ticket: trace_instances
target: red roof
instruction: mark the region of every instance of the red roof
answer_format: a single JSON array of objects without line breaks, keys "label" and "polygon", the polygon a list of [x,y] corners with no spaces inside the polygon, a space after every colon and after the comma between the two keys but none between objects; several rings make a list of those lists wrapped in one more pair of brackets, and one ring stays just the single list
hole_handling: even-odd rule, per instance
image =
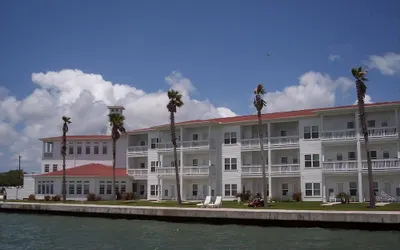
[{"label": "red roof", "polygon": [[[106,166],[102,164],[92,163],[93,164],[89,164],[66,169],[66,176],[72,176],[93,177],[112,177],[113,175],[113,170],[111,166]],[[117,168],[115,169],[115,173],[116,177],[125,177],[127,176],[126,169],[124,168]],[[42,174],[39,176],[62,176],[64,171],[60,170],[59,171]]]},{"label": "red roof", "polygon": [[[67,140],[102,140],[106,140],[111,139],[111,136],[109,135],[69,135],[68,137],[67,135]],[[59,136],[55,137],[50,137],[38,139],[41,140],[48,140],[55,141],[62,140],[62,136]]]}]

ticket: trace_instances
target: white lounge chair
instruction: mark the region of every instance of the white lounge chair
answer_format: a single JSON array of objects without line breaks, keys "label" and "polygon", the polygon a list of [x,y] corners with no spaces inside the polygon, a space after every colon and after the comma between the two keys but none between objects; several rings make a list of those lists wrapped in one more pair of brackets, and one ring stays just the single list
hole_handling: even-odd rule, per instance
[{"label": "white lounge chair", "polygon": [[196,204],[197,207],[205,207],[209,205],[211,201],[211,196],[206,196],[206,198],[205,198],[204,202]]},{"label": "white lounge chair", "polygon": [[337,200],[336,199],[336,195],[334,193],[330,193],[329,200],[329,202],[336,202]]},{"label": "white lounge chair", "polygon": [[210,208],[218,208],[222,206],[222,196],[217,196],[215,202],[213,203],[208,204],[207,207]]}]

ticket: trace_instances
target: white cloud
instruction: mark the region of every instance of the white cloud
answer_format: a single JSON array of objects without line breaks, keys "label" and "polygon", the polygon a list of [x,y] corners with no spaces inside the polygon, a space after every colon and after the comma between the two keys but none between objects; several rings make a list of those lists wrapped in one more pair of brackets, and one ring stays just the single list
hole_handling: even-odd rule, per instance
[{"label": "white cloud", "polygon": [[328,75],[310,71],[299,77],[299,85],[288,86],[284,88],[283,91],[269,92],[264,95],[267,105],[264,112],[269,112],[284,111],[304,109],[333,106],[335,103],[336,94],[335,93],[338,89],[344,92],[355,84],[349,78],[343,77],[333,79]]},{"label": "white cloud", "polygon": [[391,52],[387,53],[383,56],[371,55],[368,62],[366,62],[367,66],[371,68],[375,68],[379,70],[384,75],[394,75],[400,73],[400,54],[392,53],[394,52]]},{"label": "white cloud", "polygon": [[336,54],[330,54],[328,57],[329,60],[333,62],[339,60],[340,60],[341,56]]},{"label": "white cloud", "polygon": [[[372,100],[371,96],[367,95],[365,95],[364,102],[365,104],[369,104],[373,103]],[[352,104],[354,105],[358,104],[358,100],[357,100]]]},{"label": "white cloud", "polygon": [[[40,161],[41,151],[41,145],[37,138],[60,135],[62,122],[61,117],[66,115],[71,117],[70,134],[77,134],[98,133],[104,129],[107,123],[107,105],[123,105],[126,109],[126,128],[131,129],[169,123],[166,105],[168,101],[166,90],[149,93],[129,85],[114,83],[105,80],[101,75],[85,73],[79,70],[66,69],[58,72],[32,73],[32,81],[38,86],[29,96],[21,100],[9,95],[7,90],[0,88],[0,146],[6,146],[11,155],[20,154],[27,165],[37,166]],[[177,113],[177,121],[232,116],[237,115],[227,107],[216,107],[208,100],[197,100],[190,97],[196,89],[189,79],[178,72],[173,72],[164,79],[168,85],[167,88],[173,88],[179,90],[183,95],[184,106]],[[17,131],[15,127],[18,123],[22,129]]]}]

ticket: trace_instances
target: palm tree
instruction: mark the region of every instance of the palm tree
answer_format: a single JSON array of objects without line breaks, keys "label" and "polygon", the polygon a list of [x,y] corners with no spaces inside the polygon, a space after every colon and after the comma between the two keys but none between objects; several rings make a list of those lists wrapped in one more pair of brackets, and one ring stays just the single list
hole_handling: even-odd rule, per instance
[{"label": "palm tree", "polygon": [[364,98],[365,98],[367,87],[365,83],[368,79],[366,78],[367,70],[363,71],[362,67],[357,68],[352,68],[351,72],[356,81],[356,86],[358,105],[359,120],[362,129],[362,133],[364,137],[365,145],[365,149],[366,153],[368,170],[369,186],[370,208],[375,208],[375,195],[373,187],[372,163],[369,149],[368,132],[366,123]]},{"label": "palm tree", "polygon": [[67,148],[66,141],[67,137],[66,135],[68,131],[68,124],[72,123],[70,122],[71,118],[69,117],[63,116],[62,118],[63,122],[63,126],[62,131],[63,132],[62,139],[62,145],[61,152],[63,159],[63,166],[62,164],[63,172],[62,193],[63,198],[63,202],[66,202],[66,167],[65,160]]},{"label": "palm tree", "polygon": [[113,171],[112,192],[112,199],[116,199],[116,194],[115,192],[116,188],[115,184],[116,180],[115,174],[116,164],[116,143],[119,138],[120,138],[121,134],[126,132],[125,128],[124,127],[124,122],[125,118],[123,115],[116,113],[112,113],[108,115],[110,124],[111,128],[112,126],[111,135],[113,143],[113,149],[112,153],[113,161]]},{"label": "palm tree", "polygon": [[258,130],[259,134],[260,146],[261,152],[260,150],[262,169],[262,194],[264,198],[264,207],[268,207],[267,196],[268,196],[267,191],[267,184],[266,173],[265,168],[266,168],[264,152],[263,137],[263,133],[262,120],[261,113],[262,109],[266,106],[266,102],[262,97],[263,94],[265,94],[265,90],[262,84],[258,84],[257,88],[254,91],[254,99],[253,104],[257,111],[258,121]]},{"label": "palm tree", "polygon": [[173,145],[174,153],[174,159],[175,175],[176,179],[177,195],[177,199],[178,205],[182,205],[181,193],[181,189],[179,175],[178,163],[177,150],[176,127],[175,129],[175,114],[177,110],[177,106],[179,108],[183,106],[184,104],[182,100],[182,94],[175,90],[172,89],[168,91],[168,95],[169,101],[167,105],[167,108],[170,113],[170,124],[171,140]]}]

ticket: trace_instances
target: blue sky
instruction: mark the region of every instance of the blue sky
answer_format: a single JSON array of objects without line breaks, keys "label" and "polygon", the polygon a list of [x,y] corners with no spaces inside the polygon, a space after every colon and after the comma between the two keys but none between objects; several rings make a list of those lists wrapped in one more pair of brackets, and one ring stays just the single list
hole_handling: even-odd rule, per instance
[{"label": "blue sky", "polygon": [[[64,69],[77,69],[88,74],[99,74],[106,80],[115,83],[127,84],[149,93],[169,89],[164,80],[173,71],[178,71],[190,80],[197,90],[191,94],[193,99],[208,99],[216,107],[226,107],[238,114],[250,114],[249,99],[256,84],[263,82],[268,92],[282,91],[286,86],[298,85],[300,76],[310,71],[325,73],[335,79],[339,77],[351,77],[349,68],[363,64],[367,65],[373,55],[382,57],[391,52],[399,54],[400,45],[399,16],[400,1],[393,0],[381,1],[242,1],[234,0],[208,1],[52,1],[39,0],[35,1],[0,1],[0,85],[9,90],[7,96],[15,96],[16,100],[22,100],[32,94],[39,85],[32,82],[32,73],[58,72]],[[400,68],[397,59],[388,66],[397,71],[392,74],[383,74],[379,67],[372,68],[369,74],[368,92],[373,102],[399,100],[400,87],[398,72]],[[350,104],[355,101],[353,88],[346,94],[336,95],[334,105]],[[19,134],[31,124],[23,120],[12,122],[4,118]],[[3,155],[12,151],[12,145],[0,145]],[[328,59],[330,55],[338,59],[333,61]],[[266,57],[268,51],[272,56]]]}]

